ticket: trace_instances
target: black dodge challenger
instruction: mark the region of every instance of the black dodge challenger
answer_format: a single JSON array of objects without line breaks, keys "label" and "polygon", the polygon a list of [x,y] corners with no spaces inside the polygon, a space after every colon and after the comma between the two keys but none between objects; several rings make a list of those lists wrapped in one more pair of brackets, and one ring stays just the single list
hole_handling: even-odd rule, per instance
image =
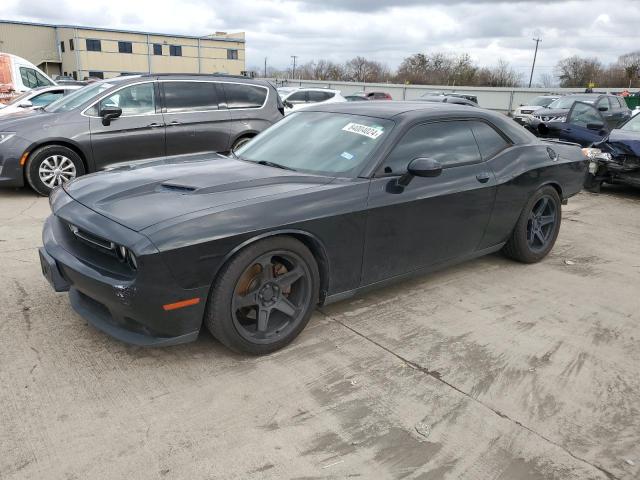
[{"label": "black dodge challenger", "polygon": [[123,341],[140,345],[171,345],[195,340],[204,324],[216,338],[233,350],[262,355],[287,345],[303,330],[316,306],[353,296],[363,290],[500,250],[513,259],[527,263],[539,261],[552,249],[561,224],[561,205],[580,190],[585,178],[586,160],[578,146],[539,140],[503,115],[460,105],[394,102],[357,102],[312,107],[286,117],[237,151],[236,158],[209,155],[121,167],[79,178],[54,191],[49,199],[53,213],[44,226],[40,255],[43,272],[56,291],[68,291],[73,308],[94,326]]}]

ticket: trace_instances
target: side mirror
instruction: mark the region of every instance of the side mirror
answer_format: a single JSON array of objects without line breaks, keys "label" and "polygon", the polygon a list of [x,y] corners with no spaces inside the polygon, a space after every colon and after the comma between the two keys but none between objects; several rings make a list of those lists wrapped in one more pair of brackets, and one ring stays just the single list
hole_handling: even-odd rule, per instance
[{"label": "side mirror", "polygon": [[283,103],[286,108],[293,108],[293,104],[287,100],[284,100]]},{"label": "side mirror", "polygon": [[118,107],[105,107],[100,110],[100,115],[102,118],[102,124],[105,126],[109,126],[112,120],[117,118],[122,115],[122,109]]},{"label": "side mirror", "polygon": [[442,166],[438,161],[428,158],[416,158],[409,163],[406,173],[398,179],[397,184],[404,187],[408,185],[414,177],[436,177],[442,174]]},{"label": "side mirror", "polygon": [[27,100],[22,102],[17,106],[20,108],[31,108],[33,107],[33,103],[31,101]]},{"label": "side mirror", "polygon": [[595,122],[593,123],[588,123],[587,125],[587,129],[597,131],[603,130],[604,128],[604,124],[600,122]]}]

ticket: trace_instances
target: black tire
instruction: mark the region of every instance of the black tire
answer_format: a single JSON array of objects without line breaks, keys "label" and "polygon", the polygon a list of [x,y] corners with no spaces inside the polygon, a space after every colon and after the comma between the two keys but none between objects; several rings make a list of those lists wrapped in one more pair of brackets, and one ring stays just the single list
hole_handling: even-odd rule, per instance
[{"label": "black tire", "polygon": [[[278,236],[261,240],[241,250],[222,268],[212,286],[204,318],[204,323],[213,336],[233,351],[255,355],[268,354],[284,347],[294,340],[307,324],[318,302],[319,284],[319,272],[314,256],[305,245],[292,237]],[[295,307],[295,315],[283,313],[278,306],[284,297],[289,305]],[[285,279],[286,273],[302,275],[287,287],[276,283]],[[268,309],[262,332],[257,318]],[[274,268],[263,269],[265,258],[269,258]],[[284,271],[280,276],[276,270],[283,267]],[[256,302],[244,302],[249,297]],[[241,292],[246,281],[246,290]]]},{"label": "black tire", "polygon": [[244,136],[242,137],[241,137],[236,140],[231,148],[231,152],[235,152],[241,147],[253,138],[253,136]]},{"label": "black tire", "polygon": [[[38,148],[32,152],[26,165],[25,174],[27,182],[34,191],[40,195],[44,196],[48,196],[55,186],[61,185],[67,181],[85,174],[85,170],[83,162],[79,155],[74,151],[64,146],[58,145],[48,145]],[[54,164],[60,161],[60,165],[64,165],[65,170],[61,170],[56,179],[50,181],[56,185],[47,185],[43,179],[47,178],[46,174],[41,175],[41,167],[49,170],[49,165]]]},{"label": "black tire", "polygon": [[[561,202],[560,197],[556,189],[550,186],[545,186],[534,193],[527,203],[522,212],[509,239],[503,249],[504,254],[510,258],[523,263],[535,263],[540,261],[550,252],[554,245],[558,235],[561,223]],[[542,223],[539,219],[534,221],[532,217],[536,217],[538,211],[544,204],[544,200],[548,201],[548,205],[552,205],[555,217],[552,224],[548,223],[539,228]],[[546,222],[551,215],[542,215],[538,218],[544,217]],[[541,213],[549,213],[549,209]]]}]

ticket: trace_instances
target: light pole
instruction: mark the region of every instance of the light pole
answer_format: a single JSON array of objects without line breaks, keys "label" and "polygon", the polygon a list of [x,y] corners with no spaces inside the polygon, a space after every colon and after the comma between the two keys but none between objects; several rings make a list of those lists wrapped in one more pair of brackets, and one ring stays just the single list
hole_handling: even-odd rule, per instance
[{"label": "light pole", "polygon": [[264,60],[264,78],[267,78],[267,57],[265,57]]},{"label": "light pole", "polygon": [[535,51],[533,61],[530,78],[529,84],[529,88],[531,88],[533,75],[537,56],[538,46],[541,41],[542,41],[541,38],[535,38],[533,39],[536,43]]},{"label": "light pole", "polygon": [[296,61],[298,57],[297,55],[292,55],[291,57],[293,60],[292,77],[293,80],[295,80],[295,73],[296,65]]}]

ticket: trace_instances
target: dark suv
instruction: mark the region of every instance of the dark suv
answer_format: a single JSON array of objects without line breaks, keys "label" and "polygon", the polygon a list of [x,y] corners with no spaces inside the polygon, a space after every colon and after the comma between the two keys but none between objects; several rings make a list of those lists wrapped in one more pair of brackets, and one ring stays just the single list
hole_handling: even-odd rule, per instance
[{"label": "dark suv", "polygon": [[622,124],[631,117],[631,111],[622,97],[606,94],[592,94],[577,94],[567,95],[559,98],[544,108],[534,111],[529,127],[536,132],[540,123],[555,122],[564,122],[573,104],[578,101],[594,105],[601,113],[605,120],[608,127],[612,129]]},{"label": "dark suv", "polygon": [[144,75],[123,77],[96,82],[30,115],[8,115],[0,121],[0,186],[23,186],[25,181],[38,193],[46,195],[56,186],[83,174],[100,170],[118,163],[185,154],[232,151],[283,117],[284,108],[275,88],[267,82],[239,77],[208,75]]}]

